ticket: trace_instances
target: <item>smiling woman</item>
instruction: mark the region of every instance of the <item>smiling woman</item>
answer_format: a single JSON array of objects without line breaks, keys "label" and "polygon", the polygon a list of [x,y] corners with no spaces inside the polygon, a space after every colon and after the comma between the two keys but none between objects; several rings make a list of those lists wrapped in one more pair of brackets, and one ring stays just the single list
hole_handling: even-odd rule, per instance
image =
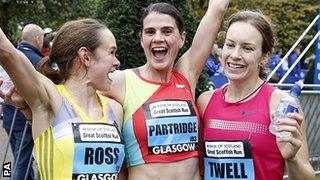
[{"label": "smiling woman", "polygon": [[274,43],[274,39],[271,25],[267,17],[258,12],[248,11],[241,11],[231,16],[228,22],[228,28],[224,45],[222,52],[222,62],[226,74],[230,83],[227,85],[214,91],[204,92],[198,99],[198,107],[202,116],[204,127],[203,132],[203,136],[205,148],[204,154],[205,180],[222,179],[226,177],[232,178],[251,179],[265,179],[282,180],[285,168],[288,173],[290,179],[314,179],[314,172],[309,162],[305,129],[305,123],[302,114],[290,114],[288,118],[279,120],[279,125],[277,131],[289,131],[293,134],[288,138],[279,138],[270,133],[268,129],[272,116],[281,97],[287,95],[264,81],[266,79],[264,68],[268,62]]},{"label": "smiling woman", "polygon": [[215,40],[225,10],[229,2],[225,0],[211,0],[208,9],[199,26],[189,50],[176,62],[179,50],[183,47],[186,36],[184,29],[183,20],[179,11],[169,3],[159,3],[151,4],[144,12],[141,19],[142,30],[140,40],[147,62],[143,66],[122,71],[117,71],[110,76],[114,82],[107,94],[121,103],[124,109],[124,120],[123,131],[125,140],[128,170],[128,179],[133,180],[147,180],[151,179],[172,180],[199,180],[200,176],[198,165],[199,159],[199,116],[195,104],[195,90],[198,79]]},{"label": "smiling woman", "polygon": [[[199,137],[200,119],[195,103],[195,90],[198,79],[209,55],[220,26],[224,13],[229,3],[229,0],[210,0],[208,9],[199,26],[189,50],[175,63],[179,50],[183,47],[186,34],[183,28],[183,21],[178,9],[167,3],[159,3],[151,4],[145,11],[141,19],[142,28],[140,40],[147,61],[144,66],[111,73],[119,63],[114,55],[116,49],[114,38],[108,29],[91,26],[86,26],[85,33],[79,32],[80,26],[73,26],[74,21],[62,28],[64,33],[58,33],[55,40],[50,60],[44,64],[49,71],[41,71],[47,74],[51,74],[50,78],[59,77],[56,82],[63,82],[65,87],[57,88],[71,103],[84,120],[93,118],[99,120],[99,115],[104,115],[104,102],[95,90],[103,90],[106,95],[113,98],[122,105],[124,114],[123,132],[126,148],[126,161],[128,168],[128,180],[147,180],[151,179],[170,180],[200,180],[199,163]],[[59,103],[63,103],[51,81],[49,85],[41,85],[44,89],[40,97],[45,96],[44,100],[33,102],[27,93],[23,94],[35,113],[34,118],[40,121],[38,104],[50,106],[39,109],[49,109],[47,120],[56,115],[59,110]],[[83,152],[89,152],[84,155],[85,159],[93,157],[102,157],[98,154],[92,156],[92,153],[100,153],[100,149],[93,150],[85,145],[90,143],[78,144],[81,140],[74,138],[75,146],[80,145],[83,151],[75,151],[74,161],[67,159],[63,161],[65,166],[70,167],[74,166],[77,171],[73,171],[72,177],[91,177],[87,174],[83,175],[76,172],[86,172],[91,168],[81,167]],[[44,138],[51,138],[51,132],[60,128],[49,128],[51,131],[45,131],[50,124],[46,122],[38,132],[45,132]],[[63,129],[70,127],[68,120],[58,124],[65,136],[70,137],[70,129]],[[73,131],[89,134],[94,132],[81,129],[81,125],[70,126]],[[119,168],[119,164],[114,164],[106,173],[113,172],[117,174]],[[63,150],[71,147],[62,145],[70,142],[71,138],[61,142],[59,147]],[[52,141],[42,138],[38,138],[39,144]],[[102,171],[103,167],[94,166],[93,170]],[[87,41],[86,37],[93,37],[96,41]],[[59,68],[59,72],[52,68],[55,63]],[[24,88],[18,82],[17,88]],[[71,153],[63,157],[73,157]],[[39,150],[47,146],[40,146]],[[101,36],[96,40],[97,34]],[[103,129],[108,126],[103,124]],[[121,142],[116,145],[121,147]],[[60,135],[54,137],[60,139]],[[76,101],[70,99],[75,97]]]},{"label": "smiling woman", "polygon": [[[43,60],[39,69],[44,75],[37,72],[25,56],[15,49],[0,28],[0,62],[11,78],[15,85],[30,107],[32,112],[32,131],[35,143],[36,157],[41,179],[69,179],[106,177],[118,178],[124,158],[124,145],[118,123],[122,118],[122,107],[113,100],[100,95],[96,91],[109,91],[112,80],[107,75],[114,71],[120,64],[115,56],[116,48],[116,42],[112,33],[104,24],[92,19],[84,19],[65,23],[60,29],[54,39],[49,57]],[[95,157],[105,157],[105,161],[100,158]]]}]

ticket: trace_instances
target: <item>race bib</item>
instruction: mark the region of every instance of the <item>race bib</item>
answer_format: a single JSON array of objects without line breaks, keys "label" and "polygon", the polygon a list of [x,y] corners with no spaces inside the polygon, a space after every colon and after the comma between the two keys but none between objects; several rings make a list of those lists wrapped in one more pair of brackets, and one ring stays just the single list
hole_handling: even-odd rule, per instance
[{"label": "race bib", "polygon": [[124,145],[120,135],[117,129],[114,125],[111,125],[103,123],[89,123],[72,123],[73,130],[75,147],[74,152],[73,172],[72,179],[93,179],[114,180],[118,179],[118,174],[120,171],[124,158]]},{"label": "race bib", "polygon": [[251,149],[249,141],[205,141],[205,156],[204,160],[205,168],[205,180],[228,179],[242,179],[253,180],[255,179],[254,174],[254,168],[253,161],[251,153]]},{"label": "race bib", "polygon": [[172,100],[168,100],[164,101],[159,101],[144,105],[144,110],[146,118],[146,122],[148,135],[148,150],[149,154],[168,154],[173,153],[193,151],[198,150],[198,126],[197,117],[191,102],[190,101]]}]

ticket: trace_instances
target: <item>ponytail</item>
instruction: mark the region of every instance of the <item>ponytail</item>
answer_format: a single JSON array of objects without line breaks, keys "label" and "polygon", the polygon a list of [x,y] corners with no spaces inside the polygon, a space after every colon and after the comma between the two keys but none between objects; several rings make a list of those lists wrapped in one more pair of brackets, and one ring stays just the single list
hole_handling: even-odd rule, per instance
[{"label": "ponytail", "polygon": [[64,79],[62,75],[60,74],[58,65],[56,64],[58,63],[51,61],[53,60],[48,57],[50,56],[45,56],[47,57],[42,58],[37,67],[37,69],[40,73],[44,75],[56,84],[59,84],[64,81]]}]

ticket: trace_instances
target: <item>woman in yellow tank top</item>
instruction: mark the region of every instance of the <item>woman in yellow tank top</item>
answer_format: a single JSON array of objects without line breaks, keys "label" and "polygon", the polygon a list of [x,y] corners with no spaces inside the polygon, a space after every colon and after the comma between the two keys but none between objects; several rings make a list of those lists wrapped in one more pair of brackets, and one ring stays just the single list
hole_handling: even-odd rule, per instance
[{"label": "woman in yellow tank top", "polygon": [[0,64],[6,70],[20,93],[31,108],[33,124],[32,131],[36,146],[36,157],[41,179],[117,179],[124,159],[124,150],[123,139],[121,135],[118,120],[122,120],[122,106],[115,101],[99,95],[96,91],[109,91],[112,80],[108,77],[120,64],[115,55],[117,48],[115,39],[112,33],[104,24],[92,19],[84,19],[65,23],[60,29],[54,41],[50,55],[42,61],[39,70],[42,74],[38,73],[24,55],[14,48],[0,28]]}]

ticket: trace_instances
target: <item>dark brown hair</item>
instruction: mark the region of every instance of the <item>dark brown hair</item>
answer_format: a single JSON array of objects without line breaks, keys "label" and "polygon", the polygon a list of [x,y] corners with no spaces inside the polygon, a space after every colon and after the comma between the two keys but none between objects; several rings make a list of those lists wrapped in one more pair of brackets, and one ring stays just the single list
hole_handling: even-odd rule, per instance
[{"label": "dark brown hair", "polygon": [[94,52],[95,49],[100,46],[101,43],[99,39],[100,38],[99,33],[101,29],[107,29],[107,26],[101,22],[97,20],[91,19],[81,19],[67,22],[60,28],[53,40],[52,48],[49,57],[43,58],[38,67],[38,71],[46,76],[52,80],[56,85],[68,79],[72,73],[74,69],[75,60],[78,55],[78,50],[82,47],[86,47],[90,52]]},{"label": "dark brown hair", "polygon": [[156,12],[161,14],[165,14],[171,16],[175,21],[177,26],[180,33],[181,34],[184,30],[184,26],[183,19],[181,14],[175,7],[170,4],[162,2],[160,3],[155,3],[150,5],[145,9],[143,14],[140,20],[141,28],[141,32],[143,29],[143,20],[152,12]]}]

